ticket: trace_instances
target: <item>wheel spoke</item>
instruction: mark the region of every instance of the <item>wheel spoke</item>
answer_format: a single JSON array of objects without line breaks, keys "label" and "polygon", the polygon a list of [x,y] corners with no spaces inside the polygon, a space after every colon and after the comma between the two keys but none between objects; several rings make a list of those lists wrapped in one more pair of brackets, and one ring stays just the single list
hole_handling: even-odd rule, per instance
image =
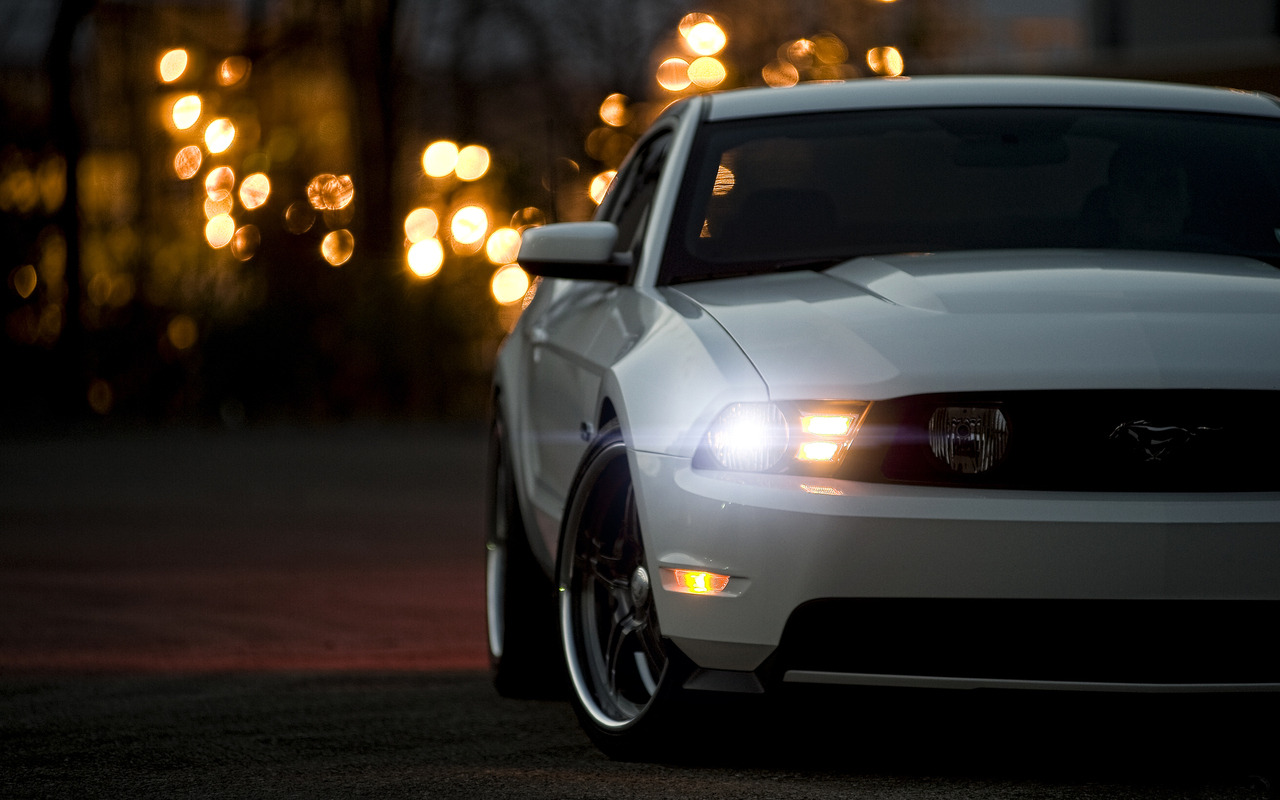
[{"label": "wheel spoke", "polygon": [[640,647],[650,667],[660,670],[665,662],[666,657],[661,648],[660,642],[647,621],[639,627],[638,636]]},{"label": "wheel spoke", "polygon": [[653,665],[645,658],[643,653],[637,651],[633,654],[635,658],[637,674],[647,694],[651,696],[657,691],[657,682],[661,675],[655,675],[653,671]]},{"label": "wheel spoke", "polygon": [[605,649],[606,673],[610,692],[617,697],[624,696],[624,687],[619,685],[619,670],[626,667],[628,662],[627,654],[634,652],[634,648],[628,646],[628,640],[632,639],[634,633],[640,626],[633,612],[628,612],[612,625],[609,632],[608,642]]},{"label": "wheel spoke", "polygon": [[564,599],[570,631],[570,667],[578,698],[591,718],[604,727],[625,726],[642,715],[662,689],[662,682],[667,666],[647,572],[635,494],[626,471],[626,458],[620,440],[613,439],[585,467],[583,491],[569,521],[575,532],[568,561],[563,563],[562,583],[570,592]]},{"label": "wheel spoke", "polygon": [[590,579],[597,581],[607,587],[612,595],[627,591],[628,577],[626,573],[620,571],[616,564],[616,560],[601,555],[597,552],[585,555],[581,558],[585,575]]}]

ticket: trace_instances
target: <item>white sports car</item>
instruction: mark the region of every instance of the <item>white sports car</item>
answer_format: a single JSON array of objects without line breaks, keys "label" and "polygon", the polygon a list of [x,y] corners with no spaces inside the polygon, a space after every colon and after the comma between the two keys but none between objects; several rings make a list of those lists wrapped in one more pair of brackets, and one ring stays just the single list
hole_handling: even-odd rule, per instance
[{"label": "white sports car", "polygon": [[628,756],[662,741],[687,700],[705,692],[765,693],[786,683],[1137,692],[1280,692],[1280,666],[1265,644],[1280,624],[1280,104],[1269,95],[1108,79],[922,78],[737,91],[693,97],[667,110],[635,147],[593,220],[527,231],[519,263],[543,281],[498,358],[494,384],[492,524],[488,535],[488,633],[498,689],[519,696],[554,685],[567,663],[571,699],[587,732],[606,753]]}]

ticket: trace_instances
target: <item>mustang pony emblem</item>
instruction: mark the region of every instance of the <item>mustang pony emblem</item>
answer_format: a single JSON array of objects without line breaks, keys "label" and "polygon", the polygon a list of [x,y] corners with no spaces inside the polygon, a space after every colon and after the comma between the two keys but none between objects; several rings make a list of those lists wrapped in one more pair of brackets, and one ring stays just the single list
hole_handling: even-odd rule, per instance
[{"label": "mustang pony emblem", "polygon": [[1200,427],[1191,428],[1173,425],[1156,425],[1144,419],[1120,424],[1109,435],[1109,439],[1119,441],[1143,453],[1147,462],[1161,462],[1171,454],[1201,434],[1221,430],[1220,428]]}]

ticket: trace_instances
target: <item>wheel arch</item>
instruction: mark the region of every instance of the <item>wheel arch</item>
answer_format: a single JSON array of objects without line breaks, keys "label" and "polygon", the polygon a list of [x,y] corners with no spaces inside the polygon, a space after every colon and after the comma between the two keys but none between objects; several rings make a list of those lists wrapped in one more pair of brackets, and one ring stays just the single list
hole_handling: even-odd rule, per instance
[{"label": "wheel arch", "polygon": [[522,525],[521,533],[544,574],[550,579],[554,579],[556,554],[548,550],[541,537],[536,535],[537,528],[537,518],[526,490],[529,485],[526,454],[521,450],[521,443],[512,432],[520,429],[520,421],[511,415],[518,414],[519,409],[512,409],[504,401],[504,388],[496,380],[491,388],[489,413],[490,427],[499,424],[503,426],[509,468],[513,473],[515,484],[515,497]]}]

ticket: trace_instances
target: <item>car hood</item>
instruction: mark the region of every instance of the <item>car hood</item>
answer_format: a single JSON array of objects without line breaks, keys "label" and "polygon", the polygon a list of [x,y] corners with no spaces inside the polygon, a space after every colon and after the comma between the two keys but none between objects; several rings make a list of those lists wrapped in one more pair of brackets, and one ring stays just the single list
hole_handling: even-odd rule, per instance
[{"label": "car hood", "polygon": [[775,397],[880,399],[918,393],[1031,389],[1180,388],[1279,389],[1280,378],[1280,269],[1243,257],[1177,253],[1090,251],[999,251],[858,258],[821,272],[782,273],[683,285],[677,289],[717,321],[749,357]]}]

